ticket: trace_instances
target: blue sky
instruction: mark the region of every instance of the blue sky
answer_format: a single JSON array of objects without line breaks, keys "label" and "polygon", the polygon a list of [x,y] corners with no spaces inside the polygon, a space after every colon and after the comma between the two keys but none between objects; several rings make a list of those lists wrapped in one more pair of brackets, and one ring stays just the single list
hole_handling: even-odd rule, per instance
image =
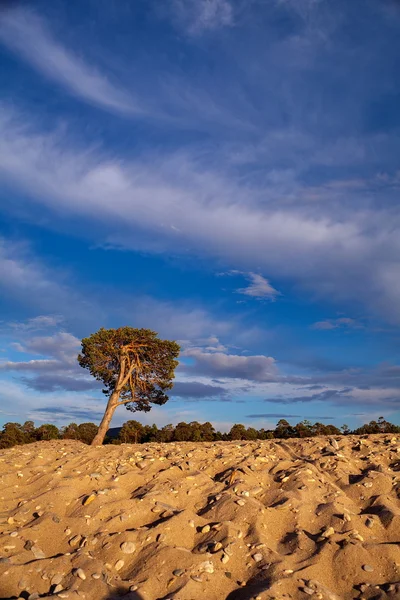
[{"label": "blue sky", "polygon": [[[136,416],[146,424],[210,420],[224,431],[235,421],[258,427],[272,427],[281,417],[295,423],[304,418],[354,426],[382,415],[400,424],[400,207],[400,116],[399,107],[400,5],[394,0],[139,0],[132,2],[37,0],[3,3],[0,15],[0,62],[2,86],[0,100],[0,379],[0,421],[72,422],[99,421],[105,403],[98,386],[75,364],[80,339],[101,327],[148,327],[182,344],[181,362],[169,404]],[[134,416],[122,407],[113,420],[116,425]]]}]

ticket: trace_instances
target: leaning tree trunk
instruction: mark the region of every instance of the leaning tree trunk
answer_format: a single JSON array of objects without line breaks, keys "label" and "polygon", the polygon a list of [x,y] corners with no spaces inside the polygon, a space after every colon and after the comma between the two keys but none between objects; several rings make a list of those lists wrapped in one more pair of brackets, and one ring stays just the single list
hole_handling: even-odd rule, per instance
[{"label": "leaning tree trunk", "polygon": [[119,392],[114,392],[110,397],[103,417],[96,434],[91,444],[93,446],[97,446],[102,445],[107,432],[114,413],[116,408],[117,408],[120,394]]}]

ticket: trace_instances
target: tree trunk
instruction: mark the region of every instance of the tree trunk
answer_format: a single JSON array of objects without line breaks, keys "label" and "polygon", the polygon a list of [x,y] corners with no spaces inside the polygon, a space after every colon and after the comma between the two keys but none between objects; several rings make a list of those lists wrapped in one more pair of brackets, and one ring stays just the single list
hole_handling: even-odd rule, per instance
[{"label": "tree trunk", "polygon": [[103,417],[99,427],[98,431],[93,440],[91,444],[93,446],[97,446],[102,445],[107,432],[114,413],[116,408],[117,408],[120,394],[119,392],[114,392],[110,397]]}]

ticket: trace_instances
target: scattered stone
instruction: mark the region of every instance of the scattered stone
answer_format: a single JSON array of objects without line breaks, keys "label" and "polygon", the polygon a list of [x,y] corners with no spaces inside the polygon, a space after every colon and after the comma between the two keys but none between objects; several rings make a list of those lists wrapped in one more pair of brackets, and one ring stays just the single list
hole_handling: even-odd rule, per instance
[{"label": "scattered stone", "polygon": [[135,552],[136,548],[136,547],[135,543],[128,541],[124,542],[123,542],[120,547],[123,553],[126,554],[131,554]]},{"label": "scattered stone", "polygon": [[182,575],[186,572],[182,569],[177,569],[173,571],[173,575],[177,577],[183,576]]},{"label": "scattered stone", "polygon": [[82,580],[86,580],[86,575],[83,569],[82,568],[78,568],[74,570],[74,575],[80,579]]},{"label": "scattered stone", "polygon": [[257,563],[262,561],[263,559],[263,555],[261,553],[257,553],[253,555],[253,560]]},{"label": "scattered stone", "polygon": [[221,562],[224,564],[226,564],[229,560],[230,557],[226,554],[225,553],[222,555]]},{"label": "scattered stone", "polygon": [[125,563],[124,560],[120,559],[115,564],[115,568],[118,572],[119,571],[123,568]]},{"label": "scattered stone", "polygon": [[96,494],[92,493],[84,499],[83,504],[84,506],[88,505],[94,501],[96,497]]},{"label": "scattered stone", "polygon": [[335,534],[335,531],[333,527],[328,527],[321,535],[321,537],[326,538],[328,538]]},{"label": "scattered stone", "polygon": [[201,528],[201,533],[208,533],[210,530],[211,529],[209,524],[206,525]]},{"label": "scattered stone", "polygon": [[366,565],[362,565],[364,566],[362,567],[364,571],[369,572],[373,572],[373,567],[367,564]]},{"label": "scattered stone", "polygon": [[214,566],[212,562],[213,561],[205,561],[199,565],[200,570],[209,573],[214,573]]},{"label": "scattered stone", "polygon": [[34,555],[36,559],[41,559],[45,558],[45,554],[44,553],[38,546],[34,545],[31,547],[31,551]]}]

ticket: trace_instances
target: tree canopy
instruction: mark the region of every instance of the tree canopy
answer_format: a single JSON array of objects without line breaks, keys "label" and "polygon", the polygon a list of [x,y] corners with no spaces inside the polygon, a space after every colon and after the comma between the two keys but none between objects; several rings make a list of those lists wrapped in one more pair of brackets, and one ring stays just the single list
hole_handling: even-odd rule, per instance
[{"label": "tree canopy", "polygon": [[97,332],[82,340],[82,350],[78,357],[79,364],[88,370],[97,380],[102,382],[104,386],[103,392],[109,399],[104,416],[92,444],[97,445],[102,443],[116,408],[121,405],[125,405],[130,411],[149,411],[152,404],[163,405],[168,399],[166,391],[172,388],[175,368],[177,367],[180,348],[175,341],[163,340],[159,339],[156,333],[148,329],[137,329],[129,327],[124,327],[116,329],[106,329],[102,328]]}]

